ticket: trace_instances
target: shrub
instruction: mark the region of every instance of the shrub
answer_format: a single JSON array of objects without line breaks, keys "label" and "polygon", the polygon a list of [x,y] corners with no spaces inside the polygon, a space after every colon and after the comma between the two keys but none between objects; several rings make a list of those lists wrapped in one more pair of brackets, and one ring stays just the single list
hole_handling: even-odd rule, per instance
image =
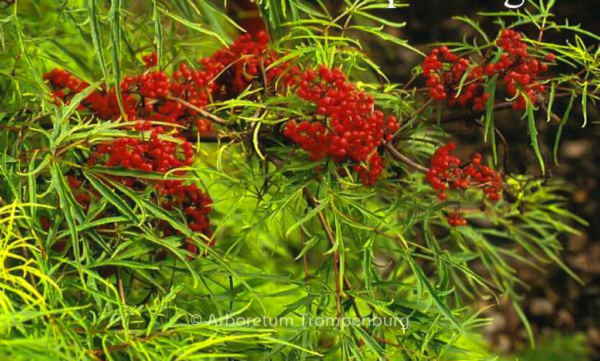
[{"label": "shrub", "polygon": [[[0,200],[2,356],[10,360],[135,359],[161,360],[228,359],[480,359],[484,357],[471,337],[484,322],[472,300],[508,297],[517,309],[520,281],[512,266],[516,262],[560,262],[560,235],[576,232],[573,223],[582,222],[567,210],[562,193],[567,186],[559,180],[507,174],[496,146],[501,141],[505,157],[507,141],[496,127],[494,114],[505,109],[521,114],[541,169],[545,171],[544,150],[538,145],[538,121],[558,122],[554,162],[561,133],[577,98],[587,122],[586,106],[597,99],[597,55],[582,40],[600,38],[577,27],[552,22],[552,0],[486,16],[497,19],[497,34],[487,34],[472,20],[459,18],[477,30],[478,37],[436,48],[426,55],[385,30],[404,26],[383,16],[387,2],[370,0],[348,1],[338,14],[321,2],[263,0],[258,3],[268,31],[242,35],[220,3],[207,1],[133,2],[89,0],[59,3],[44,1],[3,4],[2,33],[0,149]],[[373,36],[425,56],[422,64],[414,64],[414,79],[393,85],[360,45]],[[454,154],[457,144],[447,141],[445,125],[458,119],[481,126],[488,153],[463,158]],[[544,42],[545,32],[569,31],[575,40],[564,45]],[[554,110],[564,97],[569,102],[561,118]],[[534,27],[540,29],[532,39],[522,32]],[[569,72],[554,71],[567,64]]]}]

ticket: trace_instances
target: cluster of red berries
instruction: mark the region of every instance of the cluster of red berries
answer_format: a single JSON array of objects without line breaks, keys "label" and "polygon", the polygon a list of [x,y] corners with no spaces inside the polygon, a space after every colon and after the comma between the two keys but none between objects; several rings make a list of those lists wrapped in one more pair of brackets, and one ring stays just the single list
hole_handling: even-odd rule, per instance
[{"label": "cluster of red berries", "polygon": [[[447,190],[475,188],[481,189],[485,197],[493,202],[498,201],[502,190],[502,175],[498,172],[486,166],[481,164],[482,156],[478,153],[473,154],[469,163],[463,165],[460,159],[452,154],[456,147],[455,143],[451,142],[444,146],[437,149],[431,161],[430,169],[426,176],[426,179],[438,193],[438,199],[442,201],[447,199]],[[456,222],[452,221],[450,225],[462,225],[461,222]],[[453,220],[460,220],[460,217],[454,216]]]},{"label": "cluster of red berries", "polygon": [[191,165],[193,161],[194,150],[192,144],[183,138],[176,139],[180,144],[174,141],[163,140],[159,136],[162,132],[162,127],[157,127],[152,129],[150,139],[147,140],[135,138],[121,138],[97,146],[95,150],[91,153],[89,160],[90,165],[100,164],[109,167],[120,167],[140,170],[148,172],[154,172],[165,173],[177,168]]},{"label": "cluster of red berries", "polygon": [[[68,99],[74,96],[74,95],[83,91],[89,86],[89,84],[81,80],[64,70],[60,69],[54,69],[43,75],[44,80],[47,80],[53,91],[52,96],[55,101]],[[78,109],[81,110],[85,108],[81,103]]]},{"label": "cluster of red berries", "polygon": [[[475,111],[483,110],[490,94],[485,91],[485,80],[495,75],[504,80],[507,94],[516,99],[513,105],[513,109],[520,110],[526,109],[527,101],[535,103],[537,99],[537,95],[545,92],[545,88],[538,80],[539,74],[547,71],[548,65],[531,56],[522,34],[513,30],[507,29],[502,32],[496,43],[502,52],[498,61],[494,62],[487,57],[479,63],[474,64],[470,59],[456,56],[445,46],[432,50],[431,54],[427,56],[422,66],[424,75],[427,79],[430,97],[435,100],[440,101],[446,100],[449,106],[459,105],[471,107]],[[555,60],[554,54],[548,54],[545,59],[550,62]]]},{"label": "cluster of red berries", "polygon": [[[427,84],[430,88],[430,97],[438,101],[447,100],[450,106],[457,104],[464,106],[469,105],[475,110],[481,110],[485,108],[485,104],[489,98],[489,94],[483,91],[482,81],[483,67],[479,66],[469,69],[471,65],[471,61],[465,58],[459,58],[449,50],[445,45],[440,48],[433,50],[431,54],[427,56],[423,64],[423,69],[425,77],[427,77]],[[460,94],[457,93],[462,82],[462,88]]]},{"label": "cluster of red berries", "polygon": [[[156,68],[158,58],[156,53],[145,55],[143,60],[147,70],[143,73],[124,77],[117,91],[113,88],[94,89],[80,104],[78,110],[87,110],[98,119],[116,121],[122,118],[135,121],[135,125],[128,129],[141,132],[140,137],[121,138],[92,147],[88,162],[92,166],[117,167],[147,172],[184,174],[177,169],[193,164],[194,151],[192,144],[186,141],[183,132],[206,132],[211,130],[211,123],[193,109],[207,107],[212,100],[237,96],[250,86],[269,87],[275,91],[294,89],[299,97],[315,105],[314,115],[310,120],[287,123],[284,134],[310,154],[310,158],[314,160],[330,157],[337,163],[348,160],[364,185],[373,185],[383,171],[383,161],[377,149],[385,140],[390,140],[399,127],[396,118],[374,110],[374,99],[348,81],[340,70],[321,67],[317,72],[309,70],[300,76],[299,68],[284,62],[273,65],[278,59],[276,53],[268,47],[268,36],[262,31],[254,41],[250,35],[242,35],[229,48],[218,51],[209,58],[201,59],[199,69],[192,69],[182,62],[170,76]],[[134,191],[155,188],[160,196],[159,205],[167,211],[181,210],[187,224],[192,231],[212,237],[209,218],[212,202],[210,196],[194,185],[172,180],[154,181],[124,177],[111,177]],[[44,75],[52,89],[56,102],[69,103],[75,95],[85,90],[91,85],[58,68]],[[91,205],[94,189],[73,176],[68,179],[77,201],[86,209]],[[164,237],[179,233],[166,222],[159,222]],[[198,253],[198,247],[186,240],[182,246],[191,252]],[[171,127],[160,126],[158,122],[178,125]]]},{"label": "cluster of red berries", "polygon": [[309,120],[287,122],[284,131],[284,135],[292,140],[308,153],[311,160],[319,160],[329,156],[337,163],[347,160],[356,163],[354,168],[359,174],[362,182],[366,185],[372,185],[379,177],[383,168],[383,162],[376,149],[386,140],[390,140],[399,129],[398,120],[393,116],[385,117],[381,111],[374,110],[374,99],[363,91],[358,90],[354,84],[347,81],[344,73],[338,69],[332,69],[322,66],[318,71],[308,70],[301,75],[296,92],[299,97],[315,105],[316,110]]},{"label": "cluster of red berries", "polygon": [[[204,108],[215,98],[237,96],[250,85],[266,86],[276,81],[284,87],[294,84],[299,73],[298,68],[285,62],[272,66],[277,59],[277,54],[268,47],[269,39],[265,32],[260,32],[255,39],[248,35],[241,36],[227,49],[222,49],[208,58],[201,59],[199,69],[192,69],[182,62],[170,76],[156,68],[159,57],[155,52],[144,56],[143,61],[147,70],[141,74],[125,76],[119,85],[119,93],[114,88],[93,90],[79,105],[78,110],[87,110],[99,119],[116,121],[121,118],[136,121],[130,129],[142,132],[142,137],[122,138],[95,146],[92,150],[88,161],[89,165],[101,165],[107,167],[118,167],[148,172],[183,174],[178,169],[193,164],[194,147],[182,136],[182,132],[211,132],[211,123],[192,108]],[[131,189],[144,190],[153,186],[161,196],[160,206],[167,210],[181,209],[190,230],[212,237],[209,219],[212,202],[210,196],[194,185],[172,180],[152,181],[113,176],[113,178]],[[56,102],[69,103],[75,95],[85,90],[90,84],[63,70],[55,69],[44,75],[51,88]],[[92,200],[93,188],[85,185],[77,177],[69,176],[69,182],[77,201],[87,210]],[[167,222],[161,222],[161,229],[165,237],[178,233]],[[182,247],[197,254],[199,249],[191,242],[186,241]],[[156,122],[167,123],[180,126],[167,129]],[[122,104],[117,98],[120,91]],[[163,135],[168,135],[172,138],[168,140]],[[186,102],[192,106],[182,105]]]},{"label": "cluster of red berries", "polygon": [[467,221],[466,220],[460,213],[456,208],[453,212],[449,213],[447,218],[448,224],[449,224],[453,227],[465,226],[467,225]]},{"label": "cluster of red berries", "polygon": [[218,51],[211,57],[213,62],[224,65],[225,72],[220,76],[220,84],[224,84],[225,92],[229,96],[236,96],[246,89],[252,82],[256,81],[260,82],[265,81],[270,84],[278,80],[282,88],[286,88],[295,84],[299,71],[298,66],[292,66],[287,62],[282,62],[273,68],[272,65],[278,59],[278,55],[269,47],[269,37],[263,30],[257,33],[254,41],[251,34],[246,34],[242,35],[231,44],[229,48]]},{"label": "cluster of red berries", "polygon": [[[285,87],[295,82],[299,72],[298,68],[285,62],[272,66],[278,55],[268,47],[269,39],[265,32],[260,32],[254,40],[250,35],[242,35],[228,48],[216,52],[210,57],[201,59],[199,69],[192,69],[182,62],[171,76],[157,69],[151,69],[157,66],[158,57],[155,52],[144,56],[143,61],[148,70],[140,74],[125,76],[119,86],[121,105],[118,100],[118,93],[114,88],[93,90],[80,104],[78,110],[88,110],[98,118],[105,120],[117,120],[123,117],[137,122],[131,129],[149,134],[146,139],[124,138],[98,145],[92,150],[89,160],[90,165],[99,164],[108,167],[120,167],[151,172],[165,173],[192,163],[194,154],[191,143],[182,138],[180,128],[184,131],[211,132],[211,123],[192,108],[204,108],[214,99],[224,95],[229,97],[237,95],[255,82],[262,83],[265,79],[269,83],[277,81]],[[90,84],[63,70],[55,69],[44,75],[53,92],[56,101],[67,103],[77,94],[85,90]],[[209,202],[198,195],[201,190],[193,190],[187,184],[166,183],[153,185],[167,192],[178,190],[169,196],[176,204],[178,191],[183,188],[187,195],[180,196],[194,200],[189,206],[200,209],[202,204]],[[188,213],[199,222],[189,224],[192,229],[206,231],[208,222]],[[181,126],[166,130],[155,122],[163,122]],[[120,181],[129,186],[138,184],[139,180],[121,178]],[[169,133],[175,141],[161,139],[162,135]],[[192,107],[183,105],[187,101]],[[200,199],[199,203],[195,205],[195,199]]]},{"label": "cluster of red berries", "polygon": [[[208,104],[215,86],[211,79],[218,73],[218,69],[208,68],[191,72],[184,63],[180,67],[183,71],[175,72],[174,77],[170,79],[163,71],[154,71],[132,76],[126,76],[120,84],[123,109],[127,118],[131,120],[142,119],[149,121],[157,121],[177,124],[186,127],[194,125],[201,131],[210,131],[210,124],[208,120],[202,118],[193,110],[185,107],[172,98],[188,99],[191,104],[198,107],[202,107]],[[107,91],[103,89],[96,90],[86,97],[79,106],[79,110],[88,109],[99,119],[114,120],[121,118],[121,113],[115,89],[111,88]],[[54,90],[54,95],[67,104],[73,96],[88,87],[88,83],[78,79],[64,70],[55,69],[44,76]]]},{"label": "cluster of red berries", "polygon": [[146,67],[149,68],[156,66],[158,62],[158,56],[156,52],[151,52],[153,53],[143,56],[143,60]]},{"label": "cluster of red berries", "polygon": [[383,172],[384,164],[383,160],[380,154],[376,152],[372,154],[368,160],[368,163],[365,165],[358,164],[354,165],[353,170],[358,173],[360,180],[363,185],[369,186],[373,186]]},{"label": "cluster of red berries", "polygon": [[[197,132],[211,131],[209,121],[203,118],[192,109],[181,104],[176,99],[184,100],[195,107],[200,108],[207,106],[214,99],[223,96],[230,98],[238,95],[254,82],[261,82],[266,80],[268,84],[278,81],[284,88],[294,84],[299,73],[298,67],[285,62],[280,63],[274,67],[270,66],[278,59],[276,53],[268,47],[269,39],[265,32],[260,32],[254,41],[250,35],[242,35],[228,48],[217,51],[211,57],[200,59],[201,68],[194,70],[184,63],[180,64],[178,70],[170,77],[163,71],[155,70],[136,75],[126,76],[120,84],[121,101],[125,117],[130,120],[140,119],[178,124],[188,128],[195,125]],[[115,120],[122,117],[116,90],[111,88],[96,90],[86,97],[78,110],[88,109],[99,118]],[[52,88],[57,101],[68,103],[73,96],[87,88],[89,84],[62,70],[57,69],[47,73],[44,77]],[[149,69],[157,65],[157,54],[153,53],[143,57],[144,62]]]},{"label": "cluster of red berries", "polygon": [[[504,50],[500,61],[495,66],[494,70],[503,72],[506,85],[506,90],[509,96],[514,97],[521,91],[521,95],[517,97],[516,101],[512,107],[517,110],[524,110],[527,106],[527,100],[535,105],[537,99],[537,95],[545,93],[545,87],[537,80],[540,73],[547,71],[548,65],[529,55],[527,44],[523,42],[521,33],[515,31],[510,29],[505,29],[496,43]],[[554,61],[554,54],[550,53],[546,56],[546,61]]]},{"label": "cluster of red berries", "polygon": [[[210,197],[195,185],[186,185],[181,181],[164,181],[162,190],[163,198],[161,205],[165,210],[180,210],[184,213],[188,226],[192,231],[202,233],[208,238],[212,237],[212,232],[210,228],[209,215],[211,209],[212,201]],[[169,224],[165,223],[162,228],[165,236],[169,236],[178,233]],[[194,253],[198,251],[195,245],[188,241],[185,246],[188,250]],[[214,240],[208,244],[212,247]]]}]

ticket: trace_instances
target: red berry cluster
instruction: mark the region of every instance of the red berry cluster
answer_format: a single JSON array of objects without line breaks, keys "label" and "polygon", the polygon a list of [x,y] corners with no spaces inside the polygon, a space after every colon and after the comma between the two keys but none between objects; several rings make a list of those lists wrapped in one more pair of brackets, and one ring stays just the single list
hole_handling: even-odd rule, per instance
[{"label": "red berry cluster", "polygon": [[[538,81],[540,73],[547,71],[548,65],[531,56],[527,45],[523,40],[523,35],[513,30],[504,30],[496,42],[501,52],[499,60],[495,62],[488,58],[483,59],[480,63],[475,63],[464,57],[459,57],[454,54],[445,46],[435,49],[426,58],[422,66],[424,75],[427,79],[427,84],[430,88],[429,93],[432,99],[440,101],[447,100],[448,105],[453,106],[457,104],[463,106],[468,106],[477,111],[484,109],[489,96],[485,91],[485,80],[495,75],[504,80],[507,94],[516,99],[513,105],[513,109],[520,110],[526,109],[527,101],[535,102],[538,94],[543,94],[546,88]],[[549,53],[546,57],[546,61],[554,61],[554,55]]]},{"label": "red berry cluster", "polygon": [[[206,132],[211,130],[210,123],[196,112],[178,102],[174,98],[183,99],[195,107],[202,108],[206,106],[214,99],[224,95],[228,98],[237,96],[251,84],[265,80],[269,83],[277,81],[285,88],[294,83],[299,71],[297,67],[283,62],[274,67],[269,67],[278,59],[276,53],[268,47],[269,37],[262,31],[254,42],[250,35],[242,35],[227,49],[219,50],[210,57],[199,60],[201,68],[194,70],[184,63],[179,64],[178,70],[170,77],[163,71],[148,71],[144,73],[125,77],[120,85],[121,101],[125,115],[130,120],[140,119],[165,122],[181,125],[189,129],[195,126],[197,132]],[[102,89],[94,91],[84,99],[79,110],[88,109],[99,118],[117,120],[122,116],[115,89]],[[52,88],[57,99],[68,103],[73,96],[88,87],[89,83],[78,79],[64,70],[55,69],[44,76]],[[156,52],[142,57],[148,68],[156,66],[157,60]]]},{"label": "red berry cluster", "polygon": [[447,218],[448,224],[449,224],[453,227],[466,226],[467,222],[465,218],[461,215],[457,209],[456,208],[453,212],[449,213]]},{"label": "red berry cluster", "polygon": [[[394,116],[385,117],[381,111],[374,111],[374,99],[362,91],[358,90],[354,84],[347,81],[344,73],[338,69],[331,70],[322,65],[316,73],[312,70],[308,70],[302,74],[296,92],[299,97],[315,105],[316,110],[309,120],[304,120],[299,122],[293,121],[287,123],[284,130],[284,135],[292,140],[308,153],[311,160],[319,160],[329,156],[337,163],[347,160],[357,163],[354,168],[359,174],[362,182],[366,185],[371,185],[377,180],[383,169],[382,160],[376,150],[384,140],[391,140],[393,134],[399,130],[399,124]],[[366,163],[365,167],[359,163]]]},{"label": "red berry cluster", "polygon": [[[192,110],[183,106],[172,98],[189,99],[189,103],[200,108],[207,105],[215,86],[212,80],[219,70],[209,67],[195,71],[190,71],[185,64],[180,64],[181,72],[175,72],[174,77],[170,79],[163,71],[155,71],[132,76],[126,76],[120,84],[124,112],[128,119],[144,119],[148,121],[158,121],[176,124],[188,127],[194,125],[201,131],[210,131],[210,123]],[[121,114],[116,93],[114,89],[107,90],[95,90],[80,103],[79,110],[88,109],[98,118],[116,120],[120,118]],[[63,70],[56,69],[45,75],[54,91],[55,96],[68,103],[73,96],[88,87],[88,83],[80,80]]]},{"label": "red berry cluster", "polygon": [[357,164],[353,166],[354,171],[358,173],[361,183],[367,186],[373,186],[380,176],[383,171],[384,165],[383,160],[379,153],[376,152],[371,155],[366,166],[364,165]]},{"label": "red berry cluster", "polygon": [[[163,184],[162,194],[164,194],[164,198],[161,205],[164,209],[169,210],[179,209],[185,214],[188,225],[191,230],[195,232],[200,232],[209,237],[213,236],[210,227],[208,215],[211,209],[212,201],[203,191],[193,184],[185,185],[180,181],[168,181]],[[165,223],[164,232],[165,236],[169,236],[177,232]]]},{"label": "red berry cluster", "polygon": [[[52,96],[56,103],[63,99],[63,101],[72,97],[76,94],[81,92],[87,88],[90,84],[81,80],[64,70],[58,69],[53,69],[53,70],[43,75],[44,80],[48,81],[49,84],[53,90]],[[82,110],[86,107],[81,103],[78,110]]]},{"label": "red berry cluster", "polygon": [[[522,34],[513,30],[508,29],[503,31],[497,43],[504,51],[501,59],[494,67],[497,73],[501,71],[505,74],[504,79],[508,95],[512,97],[517,96],[520,89],[522,93],[520,97],[519,95],[512,107],[517,110],[524,110],[527,106],[527,96],[530,102],[535,104],[537,100],[537,95],[544,93],[545,89],[543,85],[537,80],[540,73],[547,71],[548,66],[529,55],[528,46],[522,39]],[[553,54],[545,58],[548,60],[554,60]]]},{"label": "red berry cluster", "polygon": [[171,141],[163,140],[159,138],[162,128],[158,126],[151,131],[150,140],[146,140],[135,138],[120,138],[112,142],[108,142],[100,145],[91,153],[88,164],[93,165],[99,163],[107,167],[120,167],[151,172],[167,173],[171,170],[192,164],[194,152],[192,144],[183,138],[178,138],[181,144]]},{"label": "red berry cluster", "polygon": [[[193,149],[191,143],[183,141],[179,144],[159,139],[154,134],[149,141],[132,138],[120,138],[111,143],[106,143],[98,146],[89,159],[89,165],[101,164],[107,167],[120,167],[145,171],[165,173],[186,165],[190,165],[193,161]],[[181,180],[147,181],[126,177],[114,177],[114,179],[122,183],[131,189],[143,190],[152,185],[158,192],[161,197],[161,207],[167,210],[179,209],[183,212],[187,225],[193,232],[202,233],[208,238],[212,237],[208,215],[211,210],[212,201],[209,195],[205,193],[194,184],[185,184]],[[67,179],[77,202],[87,211],[92,201],[92,196],[98,194],[92,187],[83,185],[83,181],[70,174]],[[176,231],[166,222],[161,222],[160,227],[165,237],[181,233]],[[185,241],[183,245],[184,248],[197,254],[198,248],[190,241]],[[182,174],[175,170],[174,174]],[[212,240],[209,245],[215,245]]]},{"label": "red berry cluster", "polygon": [[[459,58],[449,50],[445,45],[440,48],[433,50],[431,54],[427,56],[423,64],[423,69],[425,77],[427,77],[427,84],[430,88],[430,97],[438,101],[447,100],[450,106],[458,104],[462,106],[470,105],[474,110],[481,110],[485,108],[485,104],[489,98],[489,94],[483,91],[482,82],[483,66],[476,66],[470,69],[471,61],[465,58]],[[458,93],[461,82],[463,85],[460,94]]]},{"label": "red berry cluster", "polygon": [[146,55],[143,58],[144,63],[147,68],[150,68],[156,66],[158,61],[158,56],[156,52],[153,52],[153,53]]},{"label": "red berry cluster", "polygon": [[229,48],[220,50],[213,55],[211,59],[215,62],[225,66],[224,74],[220,78],[220,83],[224,86],[227,96],[236,96],[246,89],[252,82],[256,81],[260,82],[265,81],[269,84],[278,79],[282,87],[286,88],[294,84],[299,71],[298,66],[292,66],[287,62],[283,62],[274,67],[270,67],[278,58],[277,54],[269,47],[269,37],[264,31],[260,31],[256,36],[256,40],[252,40],[252,35],[246,34],[239,37]]},{"label": "red berry cluster", "polygon": [[[438,193],[438,199],[442,201],[447,199],[447,190],[475,188],[481,189],[485,197],[494,202],[499,200],[502,189],[502,175],[498,172],[488,167],[481,164],[482,156],[478,153],[472,154],[470,163],[463,165],[459,158],[451,154],[456,148],[455,143],[451,142],[444,146],[437,149],[431,161],[430,169],[426,176],[426,179]],[[460,221],[451,225],[462,225]],[[455,217],[454,220],[461,220]]]},{"label": "red berry cluster", "polygon": [[[122,138],[95,146],[92,150],[88,162],[91,166],[98,165],[150,172],[183,174],[176,169],[193,164],[194,147],[182,136],[182,132],[209,132],[212,124],[188,106],[182,105],[181,99],[197,108],[207,107],[214,98],[222,95],[235,96],[256,82],[261,86],[263,81],[271,82],[278,81],[286,87],[292,84],[299,73],[297,68],[284,62],[275,67],[270,67],[277,59],[276,53],[268,48],[268,36],[263,32],[258,34],[256,42],[248,35],[241,36],[227,49],[220,50],[208,58],[201,59],[199,69],[192,69],[182,62],[170,77],[165,72],[151,69],[157,65],[158,56],[155,52],[142,57],[147,70],[140,74],[125,76],[119,86],[123,114],[114,88],[93,90],[80,104],[78,110],[88,110],[99,119],[116,121],[124,115],[126,119],[138,121],[131,129],[141,132],[142,137]],[[151,181],[115,176],[114,179],[134,190],[144,190],[150,187],[155,188],[161,197],[160,205],[167,210],[181,209],[191,230],[211,237],[209,217],[212,201],[210,197],[195,185],[177,181]],[[56,69],[44,75],[52,89],[56,101],[70,102],[74,96],[87,88],[90,84],[77,78],[65,71]],[[69,181],[78,202],[87,210],[91,202],[92,188],[83,186],[81,181],[71,175]],[[168,223],[162,222],[161,229],[164,235],[168,236],[178,233]],[[183,246],[196,254],[198,250],[194,243],[186,241]],[[181,126],[168,129],[155,123],[162,122]],[[165,139],[164,135],[172,136],[170,140]]]}]

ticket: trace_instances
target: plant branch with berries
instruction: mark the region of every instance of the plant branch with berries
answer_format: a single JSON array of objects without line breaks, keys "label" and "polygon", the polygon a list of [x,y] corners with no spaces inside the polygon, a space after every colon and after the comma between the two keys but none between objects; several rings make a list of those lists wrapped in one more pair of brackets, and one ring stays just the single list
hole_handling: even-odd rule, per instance
[{"label": "plant branch with berries", "polygon": [[[518,308],[519,279],[512,262],[525,260],[524,253],[543,262],[559,262],[562,235],[576,233],[580,220],[567,211],[561,193],[569,186],[559,181],[516,175],[498,167],[496,140],[504,145],[504,166],[511,142],[497,127],[497,113],[513,113],[529,136],[543,171],[546,166],[538,140],[538,121],[552,121],[559,126],[554,155],[577,98],[587,122],[587,107],[598,99],[597,66],[582,37],[598,40],[597,35],[549,21],[553,2],[529,3],[528,14],[518,10],[492,16],[499,18],[497,35],[491,36],[475,26],[479,37],[460,44],[441,46],[425,55],[387,30],[404,26],[379,16],[386,4],[375,0],[349,1],[339,8],[293,0],[285,4],[266,0],[257,3],[258,30],[243,35],[224,9],[202,0],[196,10],[186,1],[156,2],[141,10],[121,2],[90,1],[88,7],[14,4],[6,21],[8,58],[3,66],[0,130],[0,219],[2,307],[12,322],[3,355],[20,355],[18,359],[156,359],[235,358],[304,359],[314,357],[337,359],[372,358],[411,360],[482,356],[472,335],[483,323],[472,300],[508,298]],[[361,44],[374,37],[424,56],[404,84],[391,84]],[[448,140],[447,125],[462,120],[482,128],[481,144],[490,151],[459,157],[461,144]],[[225,324],[231,317],[291,318],[293,325]],[[541,34],[557,30],[573,32],[576,45],[544,43]],[[325,318],[339,321],[320,327],[302,322]],[[540,30],[532,39],[519,29],[536,24]],[[576,68],[569,74],[553,70],[564,64]],[[395,326],[371,322],[378,319],[396,322]],[[567,98],[569,103],[561,115],[559,103]],[[360,319],[359,324],[343,324],[349,318]],[[39,44],[37,59],[29,46]],[[507,23],[517,13],[520,21]]]}]

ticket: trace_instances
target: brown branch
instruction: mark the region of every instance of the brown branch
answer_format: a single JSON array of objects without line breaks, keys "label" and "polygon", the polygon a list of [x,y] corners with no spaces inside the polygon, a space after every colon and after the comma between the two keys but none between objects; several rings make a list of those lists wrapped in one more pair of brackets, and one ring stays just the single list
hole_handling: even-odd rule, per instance
[{"label": "brown branch", "polygon": [[[500,140],[503,146],[504,151],[503,158],[503,164],[505,173],[508,169],[508,143],[505,137],[501,131],[497,128],[494,125],[494,131]],[[474,119],[475,122],[482,127],[485,127],[485,124],[479,120],[478,119]]]},{"label": "brown branch", "polygon": [[[334,267],[336,290],[336,302],[338,310],[338,315],[341,315],[341,293],[339,281],[339,252],[337,249],[334,253]],[[322,211],[317,212],[317,216],[328,239],[331,244],[334,248],[336,243],[334,234]],[[310,207],[315,209],[319,206],[318,202],[312,193],[305,187],[303,189],[303,193]]]},{"label": "brown branch", "polygon": [[560,123],[562,122],[561,118],[552,111],[550,111],[546,105],[547,104],[541,104],[542,109],[546,112],[546,114],[550,115],[550,118],[556,122]]},{"label": "brown branch", "polygon": [[419,164],[415,162],[409,158],[400,153],[391,143],[385,143],[384,145],[385,149],[389,152],[392,157],[400,162],[405,164],[409,166],[414,169],[424,173],[429,173],[430,169]]},{"label": "brown branch", "polygon": [[0,124],[0,129],[5,129],[11,131],[18,131],[22,130],[22,127],[14,126],[6,124]]},{"label": "brown branch", "polygon": [[[324,215],[320,210],[317,215],[322,226],[326,233],[328,239],[332,246],[336,245],[335,244],[335,238],[331,229],[331,228]],[[309,204],[313,209],[318,207],[318,202],[312,194],[307,188],[303,188],[303,193]],[[347,294],[347,295],[351,302],[354,311],[357,316],[362,319],[362,316],[359,309],[355,299],[351,295]],[[344,288],[347,290],[352,290],[353,288],[345,274],[343,280]],[[336,288],[339,288],[338,280],[339,278],[339,271],[337,269]],[[338,255],[337,259],[336,266],[339,267],[339,252],[336,251],[334,255],[336,254]]]},{"label": "brown branch", "polygon": [[[307,252],[303,252],[305,253],[302,255],[304,271],[305,275],[305,280],[309,280],[312,276],[309,271],[309,268],[307,256]],[[303,230],[300,234],[301,238],[301,244],[303,249],[304,249],[306,242],[306,238],[305,233]]]},{"label": "brown branch", "polygon": [[188,132],[184,135],[186,139],[191,142],[195,142],[199,140],[201,142],[210,143],[229,142],[239,140],[234,134],[224,134],[211,132],[196,133]]},{"label": "brown branch", "polygon": [[[479,117],[486,114],[487,110],[485,108],[484,110],[474,111],[468,111],[457,113],[452,113],[447,115],[440,118],[439,123],[447,123],[456,121],[464,119],[470,119],[474,118]],[[508,102],[496,103],[493,107],[493,111],[501,111],[511,109],[514,103],[515,102]],[[571,92],[555,94],[555,98],[571,97]],[[430,123],[438,123],[438,117],[432,117],[425,122]],[[547,99],[539,99],[536,101],[536,105],[544,105]]]},{"label": "brown branch", "polygon": [[405,83],[402,87],[402,90],[406,90],[419,76],[418,74],[414,74],[408,81],[409,82]]},{"label": "brown branch", "polygon": [[[439,120],[440,124],[444,123],[448,123],[465,119],[470,119],[479,117],[486,114],[487,110],[484,110],[477,111],[468,111],[456,113],[452,113],[442,117]],[[504,110],[511,109],[514,103],[515,102],[504,102],[502,103],[498,103],[493,106],[493,111],[500,111]],[[432,117],[425,122],[430,123],[438,123],[438,117]]]},{"label": "brown branch", "polygon": [[[334,251],[334,266],[336,290],[336,300],[338,311],[338,315],[341,315],[341,291],[339,281],[339,251]],[[335,246],[336,242],[334,233],[325,216],[322,211],[317,212],[317,217],[319,220],[329,242],[333,246]],[[305,187],[302,191],[305,198],[308,204],[311,208],[316,209],[319,205],[318,201],[309,189]],[[267,160],[274,164],[279,170],[283,164],[281,160],[272,154],[267,154]],[[358,317],[361,317],[360,312],[353,297],[349,295],[348,296],[351,300],[354,309]],[[352,286],[346,276],[344,275],[343,280],[344,288],[351,290]]]},{"label": "brown branch", "polygon": [[120,267],[117,267],[116,272],[117,286],[120,299],[121,303],[125,304],[126,303],[126,299],[124,289],[123,282],[122,280]]},{"label": "brown branch", "polygon": [[[320,210],[318,213],[319,220],[326,233],[328,240],[334,247],[335,243],[335,238],[331,229],[331,228],[322,212]],[[338,306],[340,304],[339,301],[340,294],[339,289],[339,253],[337,250],[334,254],[336,277],[336,286],[338,302]],[[307,188],[303,188],[303,193],[308,201],[310,206],[314,209],[318,206],[318,202]],[[354,311],[357,317],[361,319],[363,318],[359,309],[357,303],[355,299],[352,295],[346,293],[351,302]],[[343,276],[343,283],[344,289],[351,291],[353,288],[345,274]]]},{"label": "brown branch", "polygon": [[166,99],[172,100],[196,112],[214,122],[218,124],[223,125],[225,126],[230,124],[230,123],[219,117],[186,101],[182,99],[175,97],[170,96]]}]

